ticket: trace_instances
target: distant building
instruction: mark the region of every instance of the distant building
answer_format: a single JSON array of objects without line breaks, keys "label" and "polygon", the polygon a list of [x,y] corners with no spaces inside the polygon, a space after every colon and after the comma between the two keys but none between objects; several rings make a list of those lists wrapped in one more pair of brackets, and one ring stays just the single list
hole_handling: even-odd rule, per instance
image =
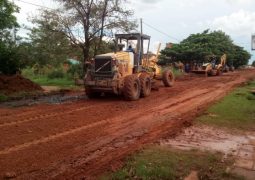
[{"label": "distant building", "polygon": [[173,43],[169,42],[171,43],[166,43],[166,48],[172,48],[173,47]]},{"label": "distant building", "polygon": [[69,58],[71,59],[67,59],[67,61],[74,65],[76,64],[80,64],[80,61],[79,61],[75,59]]},{"label": "distant building", "polygon": [[255,50],[255,35],[252,35],[252,40],[251,47],[252,45],[252,50]]}]

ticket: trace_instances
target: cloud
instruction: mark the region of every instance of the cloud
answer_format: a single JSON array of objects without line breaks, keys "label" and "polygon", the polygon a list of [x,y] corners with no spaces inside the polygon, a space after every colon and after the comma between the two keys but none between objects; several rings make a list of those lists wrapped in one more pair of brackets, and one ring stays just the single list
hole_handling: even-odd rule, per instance
[{"label": "cloud", "polygon": [[164,1],[162,0],[142,0],[142,3],[149,4],[153,4],[161,2],[159,1]]},{"label": "cloud", "polygon": [[254,2],[253,0],[225,0],[227,3],[232,4],[250,4]]},{"label": "cloud", "polygon": [[255,33],[255,12],[253,12],[242,10],[238,10],[240,11],[231,14],[227,16],[224,16],[216,18],[213,21],[209,22],[211,25],[213,29],[223,30],[224,31],[232,35],[241,36],[245,36],[249,35],[249,36],[253,33]]}]

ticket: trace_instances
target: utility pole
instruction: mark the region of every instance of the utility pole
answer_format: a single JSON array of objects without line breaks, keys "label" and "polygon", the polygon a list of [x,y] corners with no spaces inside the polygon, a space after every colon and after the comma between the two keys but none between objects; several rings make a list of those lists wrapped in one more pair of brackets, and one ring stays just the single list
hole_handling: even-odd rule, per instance
[{"label": "utility pole", "polygon": [[140,21],[141,33],[142,35],[143,33],[143,19],[141,17]]},{"label": "utility pole", "polygon": [[251,48],[254,52],[255,48],[255,34],[252,34],[251,41]]}]

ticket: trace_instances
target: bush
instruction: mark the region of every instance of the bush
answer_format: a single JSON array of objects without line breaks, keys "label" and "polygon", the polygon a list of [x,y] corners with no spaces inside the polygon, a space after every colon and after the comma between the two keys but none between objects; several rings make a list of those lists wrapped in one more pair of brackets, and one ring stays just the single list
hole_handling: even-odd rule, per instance
[{"label": "bush", "polygon": [[247,94],[247,99],[250,100],[255,100],[255,95],[251,94],[249,94],[248,96]]},{"label": "bush", "polygon": [[73,79],[79,78],[83,78],[83,69],[81,64],[74,64],[72,65],[71,65],[67,73],[71,75]]},{"label": "bush", "polygon": [[6,95],[2,94],[0,94],[0,102],[3,102],[8,100],[8,97]]},{"label": "bush", "polygon": [[255,67],[255,59],[252,63],[252,66]]},{"label": "bush", "polygon": [[63,70],[59,69],[57,70],[55,70],[48,74],[48,78],[51,79],[63,78],[64,77],[64,73]]},{"label": "bush", "polygon": [[17,71],[25,65],[21,63],[21,62],[16,48],[11,46],[7,46],[4,42],[0,41],[0,73],[6,74],[7,75],[11,75],[16,74]]},{"label": "bush", "polygon": [[35,76],[35,75],[32,68],[27,68],[22,70],[22,75],[27,78],[31,78]]}]

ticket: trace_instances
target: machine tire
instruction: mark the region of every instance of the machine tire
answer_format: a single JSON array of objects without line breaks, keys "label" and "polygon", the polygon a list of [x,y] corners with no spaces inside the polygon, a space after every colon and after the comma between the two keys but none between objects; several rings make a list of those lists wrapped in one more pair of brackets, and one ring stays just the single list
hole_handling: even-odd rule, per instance
[{"label": "machine tire", "polygon": [[230,70],[230,69],[227,65],[227,68],[226,66],[224,72],[228,73]]},{"label": "machine tire", "polygon": [[233,66],[231,66],[230,69],[231,72],[234,72],[235,71],[235,67]]},{"label": "machine tire", "polygon": [[208,77],[209,76],[213,76],[213,71],[211,70],[207,72]]},{"label": "machine tire", "polygon": [[217,76],[221,76],[223,72],[222,73],[222,69],[218,69],[217,72],[216,76],[217,74]]},{"label": "machine tire", "polygon": [[144,73],[140,75],[139,80],[140,78],[141,88],[141,97],[146,97],[150,95],[152,87],[151,80],[150,76],[148,74]]},{"label": "machine tire", "polygon": [[172,87],[174,83],[174,75],[172,71],[170,70],[165,70],[162,75],[162,79],[163,83],[165,86],[166,87]]},{"label": "machine tire", "polygon": [[96,98],[101,96],[101,92],[96,92],[91,89],[92,88],[86,87],[85,90],[86,94],[89,99]]},{"label": "machine tire", "polygon": [[130,75],[126,77],[125,77],[124,81],[123,94],[126,100],[130,101],[134,101],[139,99],[141,90],[141,86],[140,81],[138,77],[134,75]]}]

